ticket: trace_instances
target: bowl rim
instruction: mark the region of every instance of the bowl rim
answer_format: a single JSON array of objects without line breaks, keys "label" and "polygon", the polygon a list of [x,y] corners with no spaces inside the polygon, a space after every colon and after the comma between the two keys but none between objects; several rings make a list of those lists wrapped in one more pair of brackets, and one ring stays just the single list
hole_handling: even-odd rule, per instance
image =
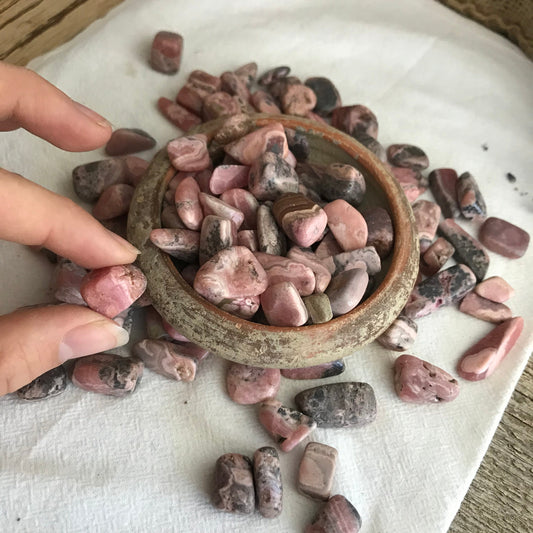
[{"label": "bowl rim", "polygon": [[[395,237],[389,268],[383,279],[367,299],[351,311],[326,323],[305,325],[297,327],[274,326],[257,323],[241,318],[224,311],[202,297],[184,280],[168,255],[150,242],[145,220],[150,220],[150,230],[161,227],[160,215],[166,186],[175,172],[164,148],[155,156],[135,192],[128,220],[128,238],[141,252],[138,262],[148,278],[148,290],[154,301],[154,305],[166,320],[187,336],[187,326],[183,332],[183,324],[173,324],[173,317],[166,316],[169,306],[161,300],[159,291],[155,291],[150,275],[154,260],[159,266],[164,265],[167,272],[159,272],[167,285],[170,281],[167,276],[173,277],[180,289],[202,306],[218,320],[224,321],[233,326],[240,337],[247,332],[267,336],[271,335],[296,334],[313,336],[318,332],[324,332],[327,338],[331,329],[344,330],[378,305],[387,305],[386,300],[399,290],[398,280],[402,279],[401,307],[397,302],[388,302],[395,310],[392,319],[373,331],[372,335],[356,346],[351,347],[352,351],[374,339],[389,326],[404,306],[415,282],[418,271],[419,248],[412,209],[400,185],[377,157],[354,138],[329,125],[301,117],[286,115],[255,114],[249,116],[257,128],[278,122],[284,127],[302,131],[306,134],[318,136],[333,143],[361,166],[365,174],[369,174],[385,195],[394,229]],[[181,136],[186,136],[201,133],[211,139],[228,117],[224,117],[196,126]],[[225,350],[220,354],[216,349],[220,344],[205,347],[226,358],[238,360]],[[321,361],[339,359],[323,355],[315,357]],[[147,186],[151,179],[152,186],[156,180],[158,189],[150,191]],[[194,342],[205,345],[206,339],[190,338]],[[156,197],[156,206],[152,205]],[[150,249],[149,257],[145,254]],[[348,350],[342,350],[346,354]]]}]

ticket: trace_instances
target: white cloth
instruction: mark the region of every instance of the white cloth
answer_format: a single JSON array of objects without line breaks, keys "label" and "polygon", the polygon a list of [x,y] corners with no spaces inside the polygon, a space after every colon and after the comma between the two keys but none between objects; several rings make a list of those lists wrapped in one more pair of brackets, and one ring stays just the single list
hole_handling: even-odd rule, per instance
[{"label": "white cloth", "polygon": [[[30,63],[33,68],[72,97],[97,110],[118,127],[141,127],[153,135],[161,146],[179,132],[158,113],[155,103],[159,96],[173,97],[195,67],[218,75],[255,59],[261,70],[287,63],[302,80],[315,74],[329,77],[337,85],[345,104],[364,103],[379,117],[381,143],[408,142],[424,148],[433,168],[450,167],[474,173],[492,213],[531,231],[533,224],[531,177],[533,134],[533,65],[517,48],[503,38],[430,0],[349,0],[333,2],[314,0],[229,2],[157,0],[128,0],[67,44]],[[281,456],[285,492],[283,514],[276,520],[226,514],[213,508],[210,502],[214,462],[223,452],[248,453],[273,442],[257,420],[256,407],[233,404],[224,391],[224,361],[212,357],[202,363],[195,383],[176,383],[147,371],[139,388],[131,397],[119,399],[88,393],[70,385],[62,396],[39,403],[24,403],[13,395],[0,399],[1,434],[0,439],[0,531],[122,532],[173,531],[198,533],[230,531],[301,532],[321,505],[296,492],[297,469],[304,446]],[[481,461],[532,347],[530,279],[533,263],[531,250],[524,258],[512,261],[491,253],[490,275],[502,275],[518,292],[509,303],[514,314],[526,317],[526,331],[493,376],[477,384],[460,380],[461,394],[450,404],[420,406],[403,403],[394,394],[391,367],[397,355],[373,343],[347,359],[347,372],[329,381],[364,380],[375,388],[379,413],[376,422],[359,429],[316,429],[311,439],[336,447],[340,452],[333,493],[343,493],[361,513],[364,533],[444,533],[448,528]],[[65,153],[22,131],[0,134],[0,164],[73,199],[70,171],[76,165],[103,158],[103,150],[82,154]],[[461,353],[490,330],[492,326],[449,307],[419,321],[419,336],[411,352],[453,373]],[[45,259],[19,245],[0,243],[1,312],[47,300],[51,268]],[[150,70],[147,59],[153,34],[165,28],[184,35],[184,53],[180,74],[170,77]],[[292,406],[294,394],[317,383],[284,380],[278,398]],[[513,185],[505,178],[508,171],[518,178]]]}]

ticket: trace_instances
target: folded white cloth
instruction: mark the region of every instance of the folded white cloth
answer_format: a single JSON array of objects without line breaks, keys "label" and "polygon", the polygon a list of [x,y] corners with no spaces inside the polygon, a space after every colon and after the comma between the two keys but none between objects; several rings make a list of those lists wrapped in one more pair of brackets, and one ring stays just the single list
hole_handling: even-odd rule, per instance
[{"label": "folded white cloth", "polygon": [[[297,77],[323,75],[335,81],[345,104],[365,103],[379,118],[381,143],[405,142],[419,145],[429,156],[431,168],[450,167],[475,174],[492,215],[499,216],[527,229],[533,228],[531,180],[532,150],[533,64],[508,41],[430,0],[344,0],[330,3],[317,0],[224,2],[159,0],[128,0],[67,44],[31,63],[33,68],[72,97],[97,110],[117,127],[140,127],[155,136],[159,147],[179,133],[159,113],[154,105],[159,96],[173,97],[193,68],[218,74],[256,60],[261,70],[288,63]],[[296,492],[296,474],[303,446],[281,457],[285,488],[284,511],[279,519],[224,514],[210,504],[214,462],[227,451],[252,455],[256,448],[273,443],[258,421],[255,407],[232,404],[224,390],[224,361],[213,357],[202,363],[195,383],[177,383],[147,371],[137,393],[123,400],[89,393],[71,386],[61,396],[39,403],[23,403],[13,395],[0,399],[1,434],[0,439],[0,530],[8,532],[157,531],[203,532],[234,531],[301,532],[321,505]],[[345,495],[361,513],[364,533],[445,533],[454,517],[485,452],[532,347],[530,281],[527,274],[533,270],[532,253],[513,261],[491,253],[490,275],[502,275],[518,292],[509,303],[514,314],[526,317],[526,329],[516,346],[489,380],[473,383],[460,380],[460,395],[453,403],[421,406],[402,403],[394,394],[391,367],[397,355],[373,343],[347,359],[346,373],[327,381],[365,380],[375,388],[378,404],[377,421],[361,429],[316,430],[311,439],[336,447],[340,453],[333,491]],[[81,154],[64,153],[25,132],[1,133],[0,164],[73,199],[70,171],[75,165],[103,158],[103,151]],[[492,326],[449,308],[419,321],[419,336],[411,352],[453,373],[461,353],[490,330]],[[1,312],[47,300],[51,267],[43,258],[16,244],[0,243]],[[168,76],[152,71],[147,60],[153,34],[162,29],[179,32],[184,36],[184,55],[179,75]],[[278,398],[292,406],[295,393],[317,383],[284,380]],[[512,185],[505,177],[509,171],[518,179]]]}]

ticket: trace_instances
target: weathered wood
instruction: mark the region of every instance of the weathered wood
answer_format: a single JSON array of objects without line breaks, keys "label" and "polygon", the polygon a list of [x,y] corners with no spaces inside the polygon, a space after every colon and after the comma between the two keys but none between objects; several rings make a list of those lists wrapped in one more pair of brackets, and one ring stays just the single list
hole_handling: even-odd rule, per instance
[{"label": "weathered wood", "polygon": [[25,65],[33,58],[51,50],[75,36],[93,21],[105,15],[110,9],[124,0],[0,0],[0,59],[14,64]]}]

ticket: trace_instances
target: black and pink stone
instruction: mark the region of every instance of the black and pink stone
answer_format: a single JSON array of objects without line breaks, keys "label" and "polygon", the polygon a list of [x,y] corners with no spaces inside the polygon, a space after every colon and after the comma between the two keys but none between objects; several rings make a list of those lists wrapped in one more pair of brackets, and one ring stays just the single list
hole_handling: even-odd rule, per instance
[{"label": "black and pink stone", "polygon": [[428,315],[437,310],[441,307],[453,304],[459,301],[469,292],[473,289],[476,284],[476,277],[470,268],[462,263],[448,268],[424,280],[414,288],[404,309],[403,314],[409,318],[416,319]]},{"label": "black and pink stone", "polygon": [[470,219],[479,218],[483,218],[487,215],[486,205],[477,183],[473,175],[469,172],[465,172],[458,177],[456,185],[456,190],[459,207],[464,218]]},{"label": "black and pink stone", "polygon": [[446,219],[439,224],[438,231],[442,235],[452,244],[455,249],[454,257],[457,262],[467,265],[474,273],[478,281],[482,281],[485,276],[489,266],[490,259],[485,249],[481,243],[467,232],[452,219]]},{"label": "black and pink stone", "polygon": [[429,161],[427,156],[423,150],[416,146],[408,144],[392,144],[387,149],[387,156],[390,163],[397,167],[409,168],[416,171],[420,171],[426,169],[429,165]]},{"label": "black and pink stone", "polygon": [[381,207],[374,207],[362,212],[368,227],[367,247],[373,246],[381,259],[386,258],[390,253],[392,249],[394,241],[394,230],[390,216],[387,210]]},{"label": "black and pink stone", "polygon": [[67,383],[67,375],[64,366],[59,366],[47,372],[36,378],[28,384],[22,387],[16,391],[19,398],[30,401],[39,400],[59,395],[65,390]]},{"label": "black and pink stone", "polygon": [[417,337],[418,327],[415,321],[403,315],[399,315],[384,333],[383,333],[376,339],[379,344],[388,349],[396,351],[404,351],[410,348],[414,343]]},{"label": "black and pink stone", "polygon": [[458,218],[461,213],[457,199],[457,173],[454,169],[448,168],[441,168],[432,170],[428,177],[430,189],[436,201],[439,205],[445,218]]},{"label": "black and pink stone", "polygon": [[325,428],[360,427],[375,420],[377,412],[374,390],[369,384],[361,382],[342,382],[321,385],[298,393],[295,398],[296,404],[301,411],[314,419],[318,427]]},{"label": "black and pink stone", "polygon": [[337,494],[330,498],[324,505],[315,517],[310,525],[305,528],[304,533],[359,533],[362,523],[360,515],[354,506],[343,495]]},{"label": "black and pink stone", "polygon": [[124,183],[126,179],[125,174],[124,162],[119,158],[91,162],[75,167],[72,172],[73,186],[78,197],[82,200],[88,202],[95,202],[106,188],[117,183]]},{"label": "black and pink stone", "polygon": [[395,374],[394,381],[396,393],[403,401],[411,403],[434,403],[453,401],[459,393],[459,385],[456,379],[440,368],[428,362],[408,354],[404,354],[396,359],[394,366]]},{"label": "black and pink stone", "polygon": [[244,514],[250,514],[254,512],[255,506],[255,494],[252,467],[252,461],[248,457],[241,454],[233,453],[227,453],[218,458],[215,465],[214,488],[213,496],[212,500],[215,507],[223,511]]},{"label": "black and pink stone", "polygon": [[337,360],[329,362],[304,368],[282,369],[281,374],[283,377],[295,380],[322,379],[339,375],[344,372],[346,367],[343,360]]},{"label": "black and pink stone", "polygon": [[317,101],[313,111],[321,116],[328,116],[336,108],[342,105],[339,92],[330,79],[323,77],[312,77],[305,80],[305,85],[311,89],[315,94],[317,98]]},{"label": "black and pink stone", "polygon": [[278,453],[276,449],[269,446],[258,448],[254,454],[253,459],[253,465],[255,489],[257,503],[257,507],[261,515],[266,518],[276,518],[281,514],[283,506],[283,488],[280,462]]}]

